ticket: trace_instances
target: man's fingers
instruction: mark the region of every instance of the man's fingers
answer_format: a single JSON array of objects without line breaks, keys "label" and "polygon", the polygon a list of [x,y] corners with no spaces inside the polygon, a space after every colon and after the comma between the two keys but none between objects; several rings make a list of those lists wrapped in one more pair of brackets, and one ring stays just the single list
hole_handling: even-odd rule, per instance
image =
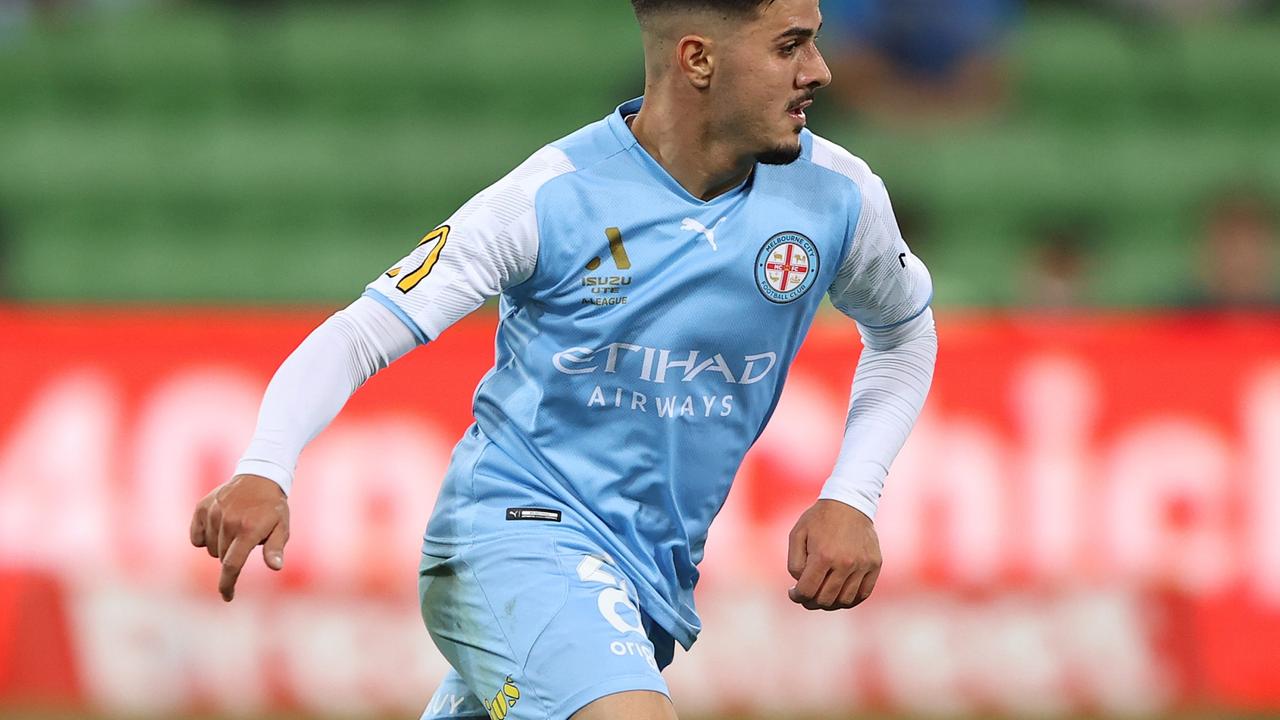
[{"label": "man's fingers", "polygon": [[802,604],[813,601],[816,597],[828,573],[829,565],[820,561],[816,557],[811,556],[806,559],[804,570],[794,587],[790,590],[789,595],[793,601]]},{"label": "man's fingers", "polygon": [[263,558],[268,567],[277,571],[282,569],[284,560],[283,555],[285,545],[288,539],[288,522],[286,518],[277,524],[265,541],[263,551]]},{"label": "man's fingers", "polygon": [[794,602],[809,610],[814,610],[821,609],[814,599],[805,597],[799,594],[797,589],[794,585],[788,592],[789,599]]},{"label": "man's fingers", "polygon": [[222,561],[218,588],[224,600],[230,601],[234,598],[236,585],[250,554],[261,544],[265,545],[263,553],[266,564],[276,571],[283,568],[283,551],[289,535],[289,516],[287,500],[280,486],[267,478],[243,473],[222,484],[198,503],[192,517],[189,539],[198,547],[203,546],[209,555]]},{"label": "man's fingers", "polygon": [[881,569],[877,567],[868,572],[862,581],[853,605],[859,604],[867,599],[873,591]]},{"label": "man's fingers", "polygon": [[822,609],[836,609],[836,603],[843,588],[849,576],[848,570],[843,570],[837,567],[833,567],[825,579],[814,599],[815,604]]},{"label": "man's fingers", "polygon": [[870,516],[849,505],[833,500],[821,499],[803,514],[792,531],[789,544],[788,567],[797,581],[789,593],[792,600],[808,609],[833,610],[852,607],[865,599],[874,587],[881,561],[877,538]]},{"label": "man's fingers", "polygon": [[204,537],[204,546],[211,557],[216,558],[220,558],[219,549],[219,538],[221,530],[221,513],[216,504],[207,509],[205,514]]},{"label": "man's fingers", "polygon": [[858,598],[860,589],[867,577],[872,576],[869,572],[865,574],[858,572],[854,572],[848,577],[840,591],[837,601],[837,607],[841,609],[854,607],[859,602]]},{"label": "man's fingers", "polygon": [[203,547],[205,544],[205,517],[207,513],[205,506],[202,502],[195,510],[192,517],[189,534],[191,543],[196,547]]},{"label": "man's fingers", "polygon": [[807,539],[807,531],[803,528],[796,528],[789,537],[788,560],[788,571],[794,579],[799,580],[805,567]]},{"label": "man's fingers", "polygon": [[224,601],[230,602],[233,598],[235,585],[250,552],[258,543],[252,536],[246,533],[235,538],[231,543],[226,553],[223,557],[221,574],[219,580],[219,591]]},{"label": "man's fingers", "polygon": [[238,525],[228,522],[224,519],[219,526],[217,538],[217,557],[224,559],[227,557],[231,544],[235,541],[241,529]]}]

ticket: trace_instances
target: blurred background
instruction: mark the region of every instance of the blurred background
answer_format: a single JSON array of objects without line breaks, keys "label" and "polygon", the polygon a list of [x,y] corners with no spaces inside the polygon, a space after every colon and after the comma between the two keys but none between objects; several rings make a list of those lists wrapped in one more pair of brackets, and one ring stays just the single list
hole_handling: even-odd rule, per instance
[{"label": "blurred background", "polygon": [[[834,311],[819,318],[772,425],[751,453],[709,542],[699,600],[707,631],[667,674],[683,717],[1280,717],[1280,7],[1265,0],[824,0],[823,48],[837,80],[810,113],[810,127],[864,158],[887,182],[904,235],[933,271],[943,352],[929,408],[891,475],[879,523],[887,569],[874,599],[852,613],[809,615],[786,602],[785,534],[821,485],[837,450],[857,342],[850,325]],[[639,34],[625,0],[325,1],[0,0],[0,717],[417,717],[446,667],[419,624],[415,583],[417,544],[452,445],[469,421],[470,392],[491,361],[494,312],[483,310],[369,384],[302,459],[286,571],[275,577],[254,563],[233,606],[217,601],[215,562],[186,545],[189,507],[228,474],[251,434],[258,400],[274,368],[304,336],[466,200],[543,145],[601,117],[643,89]]]}]

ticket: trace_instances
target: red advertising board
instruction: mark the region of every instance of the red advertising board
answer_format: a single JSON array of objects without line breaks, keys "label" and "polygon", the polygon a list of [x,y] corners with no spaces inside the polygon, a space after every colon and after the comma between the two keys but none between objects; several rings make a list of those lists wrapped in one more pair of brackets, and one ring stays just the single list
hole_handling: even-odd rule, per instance
[{"label": "red advertising board", "polygon": [[[786,601],[785,534],[814,498],[835,458],[859,343],[851,322],[822,317],[798,358],[774,421],[748,457],[708,545],[699,599],[705,637],[668,672],[678,704],[695,711],[740,710],[849,713],[859,709],[1059,714],[1081,711],[1142,712],[1195,707],[1280,709],[1280,315],[971,315],[943,313],[939,367],[926,412],[891,474],[877,522],[887,565],[873,600],[847,614],[808,613]],[[414,574],[420,536],[454,441],[470,421],[470,394],[493,358],[493,317],[473,317],[370,381],[303,457],[291,503],[295,527],[282,574],[253,563],[232,606],[216,598],[217,564],[185,542],[190,507],[227,474],[250,436],[260,395],[275,367],[324,315],[307,311],[0,309],[0,705],[47,703],[147,714],[195,711],[419,712],[445,667],[417,625]]]}]

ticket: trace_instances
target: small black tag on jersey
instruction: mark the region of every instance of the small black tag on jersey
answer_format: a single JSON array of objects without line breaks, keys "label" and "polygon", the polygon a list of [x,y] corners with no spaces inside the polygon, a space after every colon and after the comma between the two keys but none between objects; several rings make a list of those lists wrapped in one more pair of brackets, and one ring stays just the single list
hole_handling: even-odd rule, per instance
[{"label": "small black tag on jersey", "polygon": [[506,511],[506,521],[539,521],[560,522],[562,515],[560,511],[556,510],[536,508],[508,508]]}]

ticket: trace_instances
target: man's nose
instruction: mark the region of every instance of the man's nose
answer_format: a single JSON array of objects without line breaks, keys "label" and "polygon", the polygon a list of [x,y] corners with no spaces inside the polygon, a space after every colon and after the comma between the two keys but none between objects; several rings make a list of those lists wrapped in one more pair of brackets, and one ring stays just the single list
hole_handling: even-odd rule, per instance
[{"label": "man's nose", "polygon": [[800,87],[808,89],[816,89],[825,87],[832,82],[832,74],[820,51],[815,48],[810,62],[806,63],[798,80]]}]

